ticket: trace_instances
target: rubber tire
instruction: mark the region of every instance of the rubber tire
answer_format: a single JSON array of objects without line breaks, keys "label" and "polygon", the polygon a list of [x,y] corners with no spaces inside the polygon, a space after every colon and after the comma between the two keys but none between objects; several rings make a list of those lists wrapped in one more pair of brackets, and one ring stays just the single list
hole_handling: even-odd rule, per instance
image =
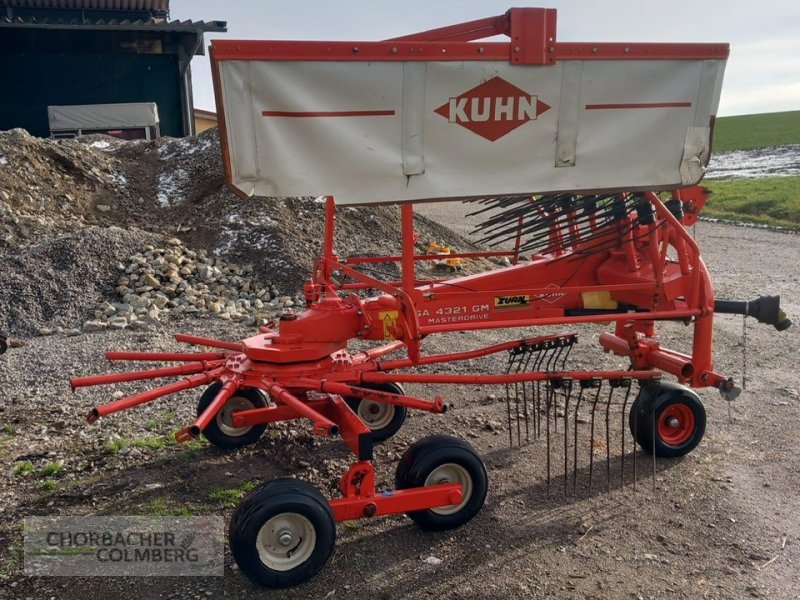
[{"label": "rubber tire", "polygon": [[458,512],[448,515],[442,515],[429,510],[414,511],[406,514],[423,530],[440,531],[459,527],[470,521],[482,509],[488,490],[488,479],[485,465],[476,451],[464,441],[451,436],[437,435],[424,438],[416,442],[405,451],[397,466],[395,479],[397,490],[424,486],[427,478],[437,467],[449,463],[454,463],[464,468],[472,479],[473,491],[468,501]]},{"label": "rubber tire", "polygon": [[[395,410],[395,413],[390,422],[385,426],[379,429],[371,430],[372,443],[380,442],[390,438],[396,434],[402,426],[407,416],[407,410],[406,406],[392,405]],[[359,386],[369,389],[390,393],[405,395],[403,388],[399,385],[394,383],[366,383]],[[361,399],[353,397],[345,397],[345,401],[352,410],[357,414]]]},{"label": "rubber tire", "polygon": [[[328,501],[316,487],[304,481],[290,478],[283,478],[270,481],[249,492],[235,510],[229,528],[229,543],[233,557],[242,572],[254,583],[269,588],[284,588],[299,585],[314,577],[326,564],[333,552],[336,539],[336,523]],[[258,533],[263,525],[273,517],[286,512],[298,513],[307,518],[314,527],[316,542],[311,556],[295,568],[285,571],[268,568],[260,559],[256,545]]]},{"label": "rubber tire", "polygon": [[[654,449],[656,457],[671,458],[684,456],[696,448],[704,436],[706,424],[706,413],[704,407],[697,394],[685,386],[672,382],[660,382],[656,396],[650,386],[643,386],[632,405],[629,417],[629,427],[636,442],[647,454],[653,454]],[[695,423],[695,427],[690,437],[684,442],[678,445],[668,444],[657,434],[657,423],[662,412],[668,407],[675,404],[683,404],[689,407],[693,414]],[[655,420],[656,428],[654,433],[653,427],[654,423],[652,410],[655,410]],[[655,433],[655,448],[652,442]]]},{"label": "rubber tire", "polygon": [[[203,435],[210,443],[218,448],[227,450],[240,448],[255,443],[262,435],[268,425],[255,425],[245,434],[238,436],[231,436],[222,431],[217,424],[215,415],[203,431]],[[208,386],[201,396],[197,408],[197,416],[201,415],[204,410],[209,406],[218,393],[222,386],[220,382],[215,382]],[[233,395],[246,397],[255,407],[267,407],[267,401],[259,390],[251,389],[240,389]]]}]

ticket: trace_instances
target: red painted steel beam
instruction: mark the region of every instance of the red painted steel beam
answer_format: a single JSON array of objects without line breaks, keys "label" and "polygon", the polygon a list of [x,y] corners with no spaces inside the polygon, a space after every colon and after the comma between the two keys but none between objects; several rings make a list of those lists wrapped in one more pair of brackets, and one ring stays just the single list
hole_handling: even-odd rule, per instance
[{"label": "red painted steel beam", "polygon": [[406,342],[400,341],[396,341],[386,345],[369,349],[351,356],[354,363],[359,364],[371,361],[391,353],[404,347]]},{"label": "red painted steel beam", "polygon": [[[304,417],[292,407],[287,405],[279,405],[269,407],[249,409],[236,411],[232,414],[232,423],[234,427],[241,427],[265,424],[295,419]],[[313,410],[330,418],[330,403],[326,400],[317,400],[315,401],[307,401],[307,406]]]},{"label": "red painted steel beam", "polygon": [[278,383],[265,383],[263,388],[275,401],[290,407],[300,415],[311,420],[314,426],[314,433],[318,435],[337,435],[339,431],[338,425],[326,417],[292,394]]},{"label": "red painted steel beam", "polygon": [[240,342],[232,342],[210,338],[206,338],[187,334],[176,334],[175,339],[180,342],[197,345],[201,345],[220,348],[237,352],[244,353],[244,345]]},{"label": "red painted steel beam", "polygon": [[137,371],[71,378],[70,383],[73,391],[77,388],[141,380],[188,375],[203,372],[221,366],[224,361],[219,360],[192,363],[170,367]]},{"label": "red painted steel beam", "polygon": [[465,42],[472,41],[507,33],[508,29],[508,19],[506,14],[492,17],[484,18],[467,22],[433,29],[388,39],[387,41],[441,42]]},{"label": "red painted steel beam", "polygon": [[399,405],[414,409],[435,413],[441,413],[446,411],[446,406],[441,397],[437,397],[432,401],[405,395],[386,392],[353,386],[347,384],[325,381],[320,381],[319,386],[322,392],[340,395],[348,397],[357,397],[387,404]]},{"label": "red painted steel beam", "polygon": [[[414,255],[414,261],[427,261],[458,258],[470,259],[477,258],[505,257],[514,255],[515,251],[483,251],[481,252],[453,253],[449,254],[432,254]],[[341,260],[341,263],[346,264],[381,263],[388,262],[398,262],[402,261],[402,256],[380,256],[376,257],[353,257]]]},{"label": "red painted steel beam", "polygon": [[[336,286],[336,289],[344,290],[367,289],[374,287],[365,283],[344,283]],[[415,286],[429,285],[447,282],[449,279],[432,279],[428,280],[415,280]],[[398,281],[387,281],[388,284],[394,287],[400,286],[402,282]]]},{"label": "red painted steel beam", "polygon": [[152,361],[175,362],[206,361],[224,359],[228,355],[223,352],[187,353],[147,352],[123,351],[110,351],[105,354],[106,359],[112,362],[117,361]]},{"label": "red painted steel beam", "polygon": [[381,361],[377,364],[377,370],[382,371],[388,371],[398,369],[407,368],[412,366],[434,364],[444,362],[454,362],[478,358],[491,354],[518,347],[527,344],[532,344],[546,339],[558,337],[559,336],[542,336],[544,337],[530,338],[505,342],[473,350],[454,353],[422,356],[417,363],[413,363],[408,359],[401,359]]},{"label": "red painted steel beam", "polygon": [[100,417],[123,410],[178,392],[209,384],[223,373],[223,367],[214,370],[188,377],[183,380],[124,398],[96,407],[87,414],[86,419],[88,423],[93,423]]},{"label": "red painted steel beam", "polygon": [[194,424],[189,428],[189,432],[193,438],[199,437],[201,433],[224,405],[238,389],[240,381],[232,379],[223,383],[220,390],[211,402],[201,414],[197,418]]},{"label": "red painted steel beam", "polygon": [[602,322],[625,320],[678,320],[701,316],[702,312],[699,308],[690,310],[618,313],[611,313],[594,315],[553,317],[547,318],[524,318],[519,320],[485,321],[467,322],[451,325],[420,326],[420,331],[423,336],[435,333],[440,333],[473,330],[494,329],[535,326],[560,325],[567,323],[579,323]]},{"label": "red painted steel beam", "polygon": [[639,370],[633,371],[623,370],[605,371],[542,371],[522,373],[498,374],[479,374],[475,375],[455,374],[394,373],[390,374],[378,373],[364,373],[362,377],[363,381],[371,383],[423,383],[446,384],[476,384],[483,385],[504,384],[563,379],[583,380],[600,379],[650,379],[660,375],[659,371],[647,370]]},{"label": "red painted steel beam", "polygon": [[[274,40],[221,40],[212,40],[212,65],[224,60],[313,61],[340,61],[349,62],[384,61],[388,62],[401,61],[417,62],[482,61],[512,62],[515,57],[511,44],[504,42],[418,42],[396,41],[386,42],[296,41]],[[729,44],[688,44],[682,43],[660,44],[638,43],[557,43],[545,49],[548,63],[571,60],[716,60],[729,58]],[[524,64],[521,59],[513,64]]]},{"label": "red painted steel beam", "polygon": [[328,401],[332,410],[332,417],[339,426],[339,432],[345,443],[360,461],[372,460],[372,444],[371,431],[361,419],[353,412],[340,395],[333,394],[329,396]]},{"label": "red painted steel beam", "polygon": [[432,486],[381,492],[371,496],[360,496],[339,498],[329,501],[336,522],[359,519],[368,516],[377,516],[402,513],[458,504],[463,498],[461,484],[440,484]]},{"label": "red painted steel beam", "polygon": [[[539,265],[529,265],[506,273],[507,278],[502,285],[491,289],[445,291],[437,289],[434,300],[451,300],[457,302],[463,299],[472,299],[481,294],[488,296],[503,295],[518,295],[527,294],[532,296],[554,292],[553,288],[543,287],[508,287],[514,283],[524,282],[528,269],[535,271]],[[558,287],[556,291],[565,294],[579,294],[589,291],[595,292],[600,291],[616,292],[633,291],[640,291],[644,287],[642,282],[634,283],[595,284],[588,286],[577,286],[577,285]],[[648,285],[647,290],[654,289],[654,285]],[[495,274],[496,270],[489,273]]]}]

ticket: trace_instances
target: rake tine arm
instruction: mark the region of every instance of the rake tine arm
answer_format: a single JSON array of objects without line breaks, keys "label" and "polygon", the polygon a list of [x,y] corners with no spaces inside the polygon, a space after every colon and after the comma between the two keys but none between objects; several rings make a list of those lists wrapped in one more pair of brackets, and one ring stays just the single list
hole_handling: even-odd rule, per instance
[{"label": "rake tine arm", "polygon": [[[422,373],[394,373],[390,374],[369,372],[362,374],[362,381],[372,383],[430,383],[453,384],[494,384],[501,385],[506,383],[523,382],[540,382],[545,380],[570,378],[575,380],[610,379],[619,377],[619,371],[553,371],[549,372],[535,372],[500,374],[478,374],[474,375],[462,374]],[[625,375],[636,379],[649,380],[660,376],[660,372],[652,370],[640,370],[636,371],[627,371]]]},{"label": "rake tine arm", "polygon": [[332,421],[313,409],[306,403],[302,401],[287,390],[278,383],[265,381],[263,388],[275,402],[289,406],[302,416],[311,420],[314,426],[314,433],[317,435],[337,435],[339,432],[339,427]]},{"label": "rake tine arm", "polygon": [[204,361],[169,367],[128,372],[107,374],[83,377],[75,377],[70,380],[71,387],[74,392],[77,387],[86,387],[126,382],[194,374],[210,370],[221,366],[225,362],[222,360]]},{"label": "rake tine arm", "polygon": [[413,366],[435,364],[445,362],[455,362],[478,358],[491,354],[522,347],[528,344],[535,343],[540,338],[530,338],[506,342],[473,350],[455,353],[440,354],[421,357],[419,361],[414,363],[409,359],[386,360],[378,363],[378,370],[385,371],[406,368]]},{"label": "rake tine arm", "polygon": [[[404,341],[396,341],[386,345],[366,350],[353,355],[352,359],[355,364],[358,364],[379,358],[402,348],[406,345]],[[410,365],[412,361],[408,360],[406,361]]]},{"label": "rake tine arm", "polygon": [[181,441],[186,438],[187,433],[193,438],[198,437],[217,413],[238,389],[240,384],[238,378],[226,380],[220,390],[211,402],[201,414],[197,418],[194,424],[188,428],[177,433],[175,438]]},{"label": "rake tine arm", "polygon": [[224,359],[230,354],[223,352],[189,353],[143,352],[125,351],[108,351],[105,356],[107,360],[111,362],[120,361],[148,361],[171,362],[210,361]]},{"label": "rake tine arm", "polygon": [[180,342],[196,345],[200,345],[219,348],[236,352],[244,352],[245,350],[241,342],[231,342],[209,338],[200,337],[187,334],[176,334],[175,339]]},{"label": "rake tine arm", "polygon": [[[325,393],[338,395],[346,397],[353,397],[370,400],[387,404],[398,405],[413,409],[436,413],[442,413],[446,411],[447,407],[441,397],[437,396],[432,400],[427,400],[417,397],[374,390],[337,382],[308,380],[308,384],[311,388]],[[298,381],[305,384],[305,380]]]},{"label": "rake tine arm", "polygon": [[86,417],[87,422],[91,424],[100,417],[123,410],[178,392],[209,384],[220,376],[224,370],[223,366],[213,370],[191,376],[179,381],[144,392],[130,396],[96,407],[89,412]]}]

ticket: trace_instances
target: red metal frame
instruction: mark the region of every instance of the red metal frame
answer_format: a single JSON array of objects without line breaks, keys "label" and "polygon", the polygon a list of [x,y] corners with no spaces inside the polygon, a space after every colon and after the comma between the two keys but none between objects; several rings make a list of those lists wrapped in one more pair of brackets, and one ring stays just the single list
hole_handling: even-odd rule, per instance
[{"label": "red metal frame", "polygon": [[[341,480],[342,497],[330,502],[336,520],[427,509],[461,502],[461,485],[451,484],[380,493],[376,492],[370,432],[344,400],[347,396],[439,414],[447,409],[441,397],[427,399],[372,389],[377,384],[404,382],[447,384],[516,384],[542,381],[649,380],[667,372],[694,386],[726,386],[728,381],[712,369],[711,353],[714,298],[712,286],[698,249],[684,227],[695,221],[707,194],[698,188],[674,193],[684,207],[684,217],[679,221],[653,192],[642,195],[658,217],[652,224],[640,222],[631,214],[601,225],[591,218],[591,239],[584,239],[574,219],[566,230],[551,224],[548,247],[525,262],[519,261],[524,218],[519,218],[513,251],[450,253],[449,258],[512,258],[512,266],[454,279],[416,280],[415,262],[441,259],[441,255],[415,254],[413,204],[401,205],[401,255],[339,259],[334,250],[336,209],[333,197],[327,197],[323,251],[305,288],[307,306],[301,313],[282,316],[280,326],[261,327],[258,335],[236,342],[179,334],[177,341],[219,349],[215,352],[168,353],[150,352],[109,352],[109,361],[151,361],[184,363],[177,366],[72,379],[72,388],[177,376],[182,380],[96,407],[87,416],[88,421],[181,391],[216,382],[220,387],[215,397],[191,425],[176,433],[180,442],[199,436],[238,389],[259,389],[273,401],[268,407],[237,411],[231,418],[235,428],[299,418],[309,419],[316,435],[340,435],[357,459]],[[213,41],[210,51],[226,177],[232,179],[218,64],[224,60],[440,61],[489,60],[547,67],[561,60],[724,59],[728,54],[727,44],[593,44],[556,42],[556,11],[548,9],[511,9],[506,14],[379,42]],[[488,374],[401,372],[419,366],[469,360],[500,352],[521,352],[533,347],[556,347],[570,336],[529,337],[463,352],[425,355],[421,343],[426,336],[445,332],[615,321],[615,330],[599,336],[602,348],[630,359],[632,370],[541,370]],[[678,320],[694,324],[694,341],[689,355],[660,347],[653,323],[658,320]],[[383,281],[357,271],[357,265],[391,261],[401,264],[400,281]],[[347,348],[353,339],[383,341],[382,345],[353,354]],[[594,308],[587,293],[609,298],[608,306]],[[506,34],[509,42],[475,42],[483,37]],[[348,291],[374,289],[377,295],[364,299]],[[407,357],[387,357],[402,349]],[[590,107],[605,111],[616,106],[605,105]],[[353,282],[337,283],[342,274]],[[533,197],[532,214],[539,210]]]},{"label": "red metal frame", "polygon": [[[431,508],[461,501],[459,485],[376,493],[371,462],[372,448],[368,429],[341,398],[353,397],[435,413],[446,411],[441,397],[430,400],[370,389],[362,386],[400,382],[444,384],[516,384],[535,381],[652,379],[665,371],[694,386],[724,386],[728,380],[711,369],[713,289],[696,244],[685,228],[704,205],[706,192],[699,188],[676,194],[689,209],[680,222],[654,193],[643,194],[659,218],[651,225],[637,224],[631,215],[607,225],[592,224],[593,239],[614,240],[611,248],[584,256],[580,231],[571,227],[567,236],[553,230],[549,249],[525,262],[488,272],[448,280],[416,281],[415,262],[440,259],[438,255],[415,255],[412,204],[401,206],[402,251],[400,256],[338,259],[334,251],[336,208],[332,198],[327,198],[323,252],[306,287],[307,307],[302,313],[282,318],[279,331],[265,326],[260,334],[237,343],[183,334],[175,336],[181,342],[219,348],[219,352],[182,353],[108,352],[109,361],[171,361],[185,363],[178,366],[72,379],[73,388],[94,385],[188,375],[183,380],[96,407],[87,417],[88,421],[174,393],[217,381],[222,384],[215,398],[192,425],[177,433],[179,442],[198,436],[237,389],[256,388],[266,393],[275,405],[235,412],[231,422],[237,428],[299,418],[309,418],[317,435],[340,435],[358,459],[341,481],[344,497],[330,501],[337,520]],[[559,340],[564,336],[524,338],[463,352],[425,355],[420,344],[425,336],[442,332],[615,320],[615,330],[599,336],[602,348],[630,359],[633,370],[540,371],[497,374],[419,373],[401,372],[418,366],[462,361]],[[694,341],[690,355],[660,347],[654,328],[655,320],[681,320],[694,323]],[[597,311],[578,315],[586,292],[600,292],[638,307],[636,312]],[[401,263],[401,281],[386,283],[358,271],[349,265],[390,261]],[[435,322],[437,310],[457,318],[463,306],[480,306],[481,318]],[[336,283],[340,273],[352,278],[361,289],[374,288],[380,295],[364,299],[346,293],[355,286]],[[388,340],[386,344],[356,353],[347,352],[349,339]],[[496,307],[496,300],[508,297],[526,300],[510,308]],[[513,254],[518,257],[523,221],[519,221]],[[406,349],[406,358],[385,358],[400,349]],[[505,253],[463,253],[482,256],[509,256]],[[552,282],[565,280],[569,284],[554,288]]]},{"label": "red metal frame", "polygon": [[[616,59],[646,60],[723,59],[729,56],[729,44],[643,43],[565,43],[556,41],[556,10],[540,8],[512,8],[504,14],[381,41],[342,42],[269,40],[265,41],[243,40],[212,40],[210,51],[212,62],[223,60],[262,60],[373,61],[489,61],[507,60],[513,64],[528,65],[551,65],[561,60],[599,60]],[[510,38],[508,42],[475,42],[495,35],[505,35]]]}]

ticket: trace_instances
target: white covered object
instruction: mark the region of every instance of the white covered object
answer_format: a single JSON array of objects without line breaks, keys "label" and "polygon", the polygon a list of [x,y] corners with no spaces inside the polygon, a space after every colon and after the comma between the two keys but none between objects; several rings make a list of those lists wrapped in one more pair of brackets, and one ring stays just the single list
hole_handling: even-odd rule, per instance
[{"label": "white covered object", "polygon": [[48,106],[48,114],[51,132],[81,130],[152,127],[159,123],[158,111],[156,103],[128,103],[77,105]]},{"label": "white covered object", "polygon": [[226,128],[231,184],[245,195],[284,196],[333,195],[339,205],[534,193],[674,188],[699,183],[708,162],[711,126],[719,100],[725,60],[650,60],[565,60],[549,66],[513,65],[506,61],[447,61],[415,62],[223,60],[219,62],[221,96]]}]

